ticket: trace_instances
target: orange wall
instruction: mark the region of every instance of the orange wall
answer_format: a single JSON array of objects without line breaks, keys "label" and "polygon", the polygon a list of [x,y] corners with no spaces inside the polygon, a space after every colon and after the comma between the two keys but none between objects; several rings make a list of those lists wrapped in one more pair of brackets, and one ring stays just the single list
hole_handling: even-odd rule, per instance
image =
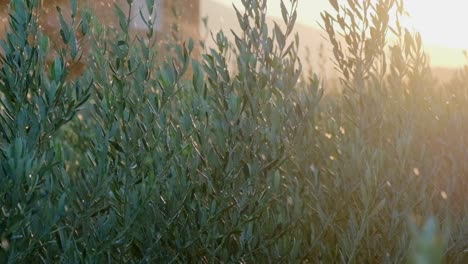
[{"label": "orange wall", "polygon": [[[179,36],[183,38],[188,37],[198,38],[199,34],[200,12],[200,0],[155,0],[163,3],[164,8],[162,14],[163,21],[160,27],[161,31],[159,34],[163,37],[171,32],[175,23],[180,30]],[[55,41],[59,36],[59,22],[57,12],[54,7],[60,6],[65,13],[69,13],[69,0],[43,0],[42,12],[40,16],[40,24],[44,31]],[[119,4],[124,11],[128,10],[126,0],[78,0],[80,7],[91,7],[95,12],[97,17],[101,22],[110,26],[117,26],[116,19],[114,13],[114,4]],[[8,0],[0,0],[0,37],[3,38],[5,33],[4,30],[7,24],[7,8]],[[143,0],[135,0],[135,2],[139,1],[143,3],[147,1]],[[173,11],[175,7],[177,17],[175,17]]]},{"label": "orange wall", "polygon": [[[184,40],[189,37],[199,39],[200,7],[199,0],[155,0],[158,1],[163,1],[162,25],[158,27],[159,31],[156,35],[157,38],[161,39],[161,43],[165,40],[173,41],[172,26],[176,24],[179,29],[177,34],[177,39]],[[55,6],[60,6],[65,14],[66,18],[70,11],[70,0],[42,0],[43,4],[39,18],[40,26],[43,30],[51,39],[52,43],[60,45],[60,24]],[[93,9],[98,19],[104,24],[114,27],[118,25],[116,17],[114,13],[115,11],[114,4],[119,4],[124,12],[129,9],[125,0],[78,0],[79,7],[89,7]],[[0,0],[0,38],[4,38],[8,15],[7,8],[8,0]],[[83,60],[73,68],[73,75],[79,74],[84,68]],[[134,28],[135,34],[143,33]],[[143,4],[147,0],[136,0]],[[173,10],[177,10],[175,17]],[[134,17],[139,13],[135,12]]]}]

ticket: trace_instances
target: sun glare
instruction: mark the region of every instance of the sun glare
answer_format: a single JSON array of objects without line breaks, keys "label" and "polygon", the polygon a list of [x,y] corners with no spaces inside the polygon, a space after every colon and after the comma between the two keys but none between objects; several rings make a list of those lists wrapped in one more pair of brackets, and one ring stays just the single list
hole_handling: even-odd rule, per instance
[{"label": "sun glare", "polygon": [[[468,23],[468,0],[404,0],[406,9],[410,16],[402,19],[402,24],[411,30],[420,32],[424,43],[424,48],[430,57],[431,64],[435,66],[450,67],[456,67],[467,64],[467,61],[463,55],[462,50],[468,50],[468,30],[464,30]],[[299,0],[297,22],[303,24],[317,28],[321,21],[320,12],[326,10],[333,11],[328,0]],[[280,0],[268,0],[268,10],[271,16],[281,17]],[[229,6],[233,3],[237,5],[241,5],[241,0],[213,0]],[[346,3],[346,0],[338,0],[339,3]]]},{"label": "sun glare", "polygon": [[447,48],[466,49],[468,48],[468,30],[466,30],[466,26],[468,26],[468,1],[460,0],[446,0],[442,1],[438,0],[406,0],[405,4],[407,9],[411,16],[408,20],[408,25],[421,33],[424,40],[429,44],[442,46]]},{"label": "sun glare", "polygon": [[[405,23],[411,28],[421,33],[424,40],[429,44],[442,46],[447,48],[468,49],[468,30],[464,30],[468,23],[468,1],[464,0],[405,0],[405,6],[411,17],[407,18]],[[320,21],[320,11],[330,8],[328,0],[313,1],[311,0],[299,0],[298,14],[300,23],[316,26],[318,21]],[[269,11],[274,15],[280,16],[279,0],[269,0]],[[234,0],[233,3],[240,4],[241,0]],[[229,0],[217,0],[221,3]]]}]

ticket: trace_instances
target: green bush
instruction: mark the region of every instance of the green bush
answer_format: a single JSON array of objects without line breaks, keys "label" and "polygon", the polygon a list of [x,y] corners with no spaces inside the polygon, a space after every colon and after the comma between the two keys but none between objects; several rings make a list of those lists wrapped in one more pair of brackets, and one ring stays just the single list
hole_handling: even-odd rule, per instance
[{"label": "green bush", "polygon": [[[77,0],[72,0],[71,18],[61,16],[62,47],[54,53],[45,34],[38,29],[34,10],[41,7],[39,0],[13,0],[10,5],[10,31],[0,43],[3,49],[0,59],[0,261],[7,263],[25,262],[64,263],[163,262],[275,262],[354,262],[462,262],[466,260],[468,215],[464,191],[468,185],[464,160],[468,157],[464,148],[467,115],[466,72],[462,72],[444,89],[438,89],[432,80],[420,38],[390,23],[389,14],[400,15],[403,8],[395,9],[395,1],[379,1],[375,4],[353,0],[342,6],[331,0],[336,12],[323,14],[325,28],[335,49],[335,61],[342,76],[343,94],[323,96],[323,84],[318,76],[304,77],[298,56],[299,36],[293,34],[297,11],[297,0],[281,4],[284,24],[269,27],[266,22],[266,0],[242,0],[243,8],[236,10],[241,32],[231,32],[236,40],[231,44],[223,32],[214,34],[215,46],[194,59],[191,54],[196,45],[192,39],[162,55],[153,33],[153,21],[146,18],[147,36],[135,36],[129,32],[130,12],[115,7],[120,29],[112,30],[97,23],[88,12],[77,9]],[[83,52],[75,31],[80,31],[89,41],[85,72],[79,77],[70,75],[73,64],[78,63]],[[387,31],[397,34],[397,43],[387,44]],[[153,13],[153,1],[147,1],[148,13]],[[342,32],[344,39],[335,37]]]}]

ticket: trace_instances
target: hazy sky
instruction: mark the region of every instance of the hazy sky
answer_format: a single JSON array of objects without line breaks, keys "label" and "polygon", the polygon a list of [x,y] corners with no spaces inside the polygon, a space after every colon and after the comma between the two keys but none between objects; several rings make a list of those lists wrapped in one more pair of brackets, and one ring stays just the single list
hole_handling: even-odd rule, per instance
[{"label": "hazy sky", "polygon": [[[432,44],[441,45],[453,48],[468,48],[468,32],[465,28],[468,24],[468,0],[406,0],[405,3],[407,9],[411,15],[409,19],[409,26],[422,33],[427,42]],[[305,24],[317,26],[317,20],[320,20],[320,12],[325,9],[329,8],[328,0],[299,0],[298,13],[298,21]],[[280,5],[280,0],[268,0],[270,14],[276,16],[281,16]],[[227,5],[234,3],[241,6],[241,0],[214,0],[220,3]]]},{"label": "hazy sky", "polygon": [[[406,24],[409,28],[420,32],[426,45],[426,49],[430,54],[434,63],[443,66],[453,66],[466,63],[466,61],[461,53],[461,49],[468,49],[468,31],[465,26],[468,26],[468,0],[406,0],[405,5],[411,17],[406,20]],[[320,12],[331,7],[328,0],[299,0],[298,13],[298,22],[313,26],[317,26],[317,21],[320,21]],[[280,0],[268,0],[269,6],[269,14],[275,16],[281,17],[280,4]],[[241,5],[241,0],[213,0],[229,6],[233,3],[237,5]],[[445,49],[453,49],[448,51],[444,53]],[[339,2],[345,0],[337,0]],[[285,0],[286,3],[290,1]]]},{"label": "hazy sky", "polygon": [[468,25],[468,1],[464,0],[406,0],[406,7],[412,17],[411,23],[415,28],[416,30],[420,31],[425,39],[429,42],[435,44],[442,45],[454,48],[468,48],[468,35],[465,27]]}]

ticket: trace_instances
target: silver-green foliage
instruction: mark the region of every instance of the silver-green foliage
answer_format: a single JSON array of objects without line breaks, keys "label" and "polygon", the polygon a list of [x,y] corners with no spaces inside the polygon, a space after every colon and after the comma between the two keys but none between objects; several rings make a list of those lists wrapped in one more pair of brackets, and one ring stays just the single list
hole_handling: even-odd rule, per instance
[{"label": "silver-green foliage", "polygon": [[[64,125],[72,120],[81,106],[85,104],[90,95],[90,82],[84,79],[78,79],[72,82],[67,81],[68,71],[66,61],[73,61],[77,52],[76,46],[72,45],[65,49],[47,66],[49,43],[47,37],[37,30],[37,17],[33,11],[38,5],[38,1],[11,1],[9,25],[11,29],[4,40],[0,42],[3,52],[0,56],[1,69],[0,74],[0,180],[1,205],[0,230],[3,250],[1,254],[2,262],[18,262],[45,250],[44,244],[51,244],[48,254],[42,254],[42,259],[45,263],[58,253],[59,244],[58,235],[62,218],[70,207],[66,204],[68,199],[63,190],[65,186],[61,184],[68,176],[62,166],[64,158],[60,143],[57,139],[57,134]],[[76,40],[73,32],[65,31],[61,34],[67,42]]]},{"label": "silver-green foliage", "polygon": [[[242,7],[235,8],[241,31],[213,34],[216,46],[194,57],[194,41],[165,50],[157,48],[152,18],[142,17],[147,26],[146,36],[129,33],[132,10],[115,6],[119,28],[114,30],[101,26],[87,13],[77,10],[77,0],[72,0],[71,18],[61,17],[62,48],[53,56],[48,39],[35,25],[34,11],[41,1],[13,0],[10,9],[10,31],[2,44],[0,76],[0,262],[87,263],[246,262],[379,263],[435,261],[466,259],[466,207],[458,205],[460,193],[467,184],[464,166],[455,162],[458,157],[467,157],[462,147],[446,148],[457,144],[447,139],[439,143],[442,136],[450,135],[444,126],[460,137],[466,129],[460,121],[467,117],[465,108],[453,115],[453,108],[466,102],[466,87],[447,93],[430,89],[429,69],[419,39],[399,27],[392,29],[388,15],[396,1],[382,1],[361,5],[355,0],[340,5],[331,0],[337,14],[324,14],[325,27],[334,46],[337,65],[342,77],[344,101],[338,96],[329,96],[322,103],[323,91],[319,77],[304,78],[298,56],[299,36],[293,35],[298,1],[281,2],[283,23],[269,26],[266,20],[267,0],[242,0]],[[79,77],[70,76],[68,62],[77,62],[82,54],[75,30],[80,30],[89,40],[86,71]],[[451,88],[466,85],[466,71],[451,82]],[[394,31],[400,41],[389,46],[386,41],[387,30]],[[153,1],[147,1],[147,10],[153,14]],[[336,37],[341,27],[345,43]],[[234,42],[229,42],[225,34],[233,34]],[[422,230],[417,226],[430,219]],[[456,202],[449,206],[446,199]]]},{"label": "silver-green foliage", "polygon": [[[298,259],[305,255],[301,250],[303,242],[296,237],[304,205],[299,202],[290,203],[298,181],[289,176],[285,165],[292,158],[295,141],[301,134],[307,117],[312,116],[320,96],[319,84],[316,80],[310,85],[312,93],[303,97],[296,88],[300,75],[300,63],[297,57],[298,39],[289,40],[295,22],[297,2],[293,2],[289,10],[282,4],[286,30],[279,25],[269,30],[266,24],[266,1],[244,1],[245,13],[238,13],[243,32],[237,32],[235,46],[231,47],[223,33],[217,33],[217,49],[203,55],[203,61],[190,60],[190,54],[194,47],[192,40],[184,46],[176,46],[167,60],[161,60],[154,47],[153,24],[146,18],[148,33],[146,37],[134,37],[129,31],[130,18],[116,5],[120,30],[110,31],[85,19],[68,26],[66,17],[61,19],[61,37],[67,48],[61,49],[51,65],[46,65],[50,57],[46,38],[34,23],[34,8],[40,7],[38,1],[14,1],[11,7],[11,30],[3,46],[5,54],[2,58],[2,174],[2,230],[2,260],[13,262],[39,259],[44,262],[187,261],[197,259],[208,262],[223,261]],[[74,30],[81,27],[83,33],[91,32],[91,47],[87,71],[78,79],[67,78],[68,67],[65,62],[77,59],[79,52]],[[228,70],[227,53],[237,54],[236,69]],[[192,81],[183,76],[191,66],[193,74]],[[71,16],[75,22],[76,9]],[[148,9],[154,8],[149,0]]]}]

